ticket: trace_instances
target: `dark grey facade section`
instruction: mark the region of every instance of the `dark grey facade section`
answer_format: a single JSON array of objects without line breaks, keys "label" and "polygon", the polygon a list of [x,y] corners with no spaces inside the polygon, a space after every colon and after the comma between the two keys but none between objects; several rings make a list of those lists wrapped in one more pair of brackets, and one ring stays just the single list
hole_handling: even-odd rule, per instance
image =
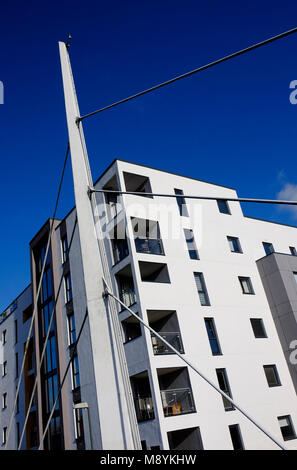
[{"label": "dark grey facade section", "polygon": [[297,256],[280,253],[272,253],[256,261],[257,265],[276,327],[294,385],[297,394],[297,364],[294,364],[297,355],[296,350],[296,346],[292,342],[297,340],[297,279],[294,275],[297,271]]}]

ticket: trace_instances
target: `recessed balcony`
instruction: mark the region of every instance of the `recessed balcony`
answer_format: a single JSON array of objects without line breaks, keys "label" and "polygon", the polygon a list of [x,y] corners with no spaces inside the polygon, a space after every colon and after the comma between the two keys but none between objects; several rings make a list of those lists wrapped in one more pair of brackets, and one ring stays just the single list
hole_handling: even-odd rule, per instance
[{"label": "recessed balcony", "polygon": [[154,409],[154,405],[152,397],[149,379],[147,370],[141,373],[131,377],[131,383],[133,394],[136,413],[137,418],[138,422],[141,422],[151,420],[155,418]]},{"label": "recessed balcony", "polygon": [[[152,191],[149,178],[145,176],[132,173],[125,172],[123,173],[126,189],[126,191],[139,193],[140,196],[149,197],[153,197],[148,194],[148,193],[152,193]],[[147,194],[142,194],[142,193],[146,193]]]},{"label": "recessed balcony", "polygon": [[136,251],[139,253],[159,255],[164,255],[163,245],[160,233],[159,225],[158,221],[154,221],[145,219],[135,218],[131,219],[132,224],[135,242]]},{"label": "recessed balcony", "polygon": [[[178,321],[176,311],[148,310],[147,313],[150,326],[163,338],[171,345],[180,353],[183,354],[184,350]],[[158,355],[175,354],[167,345],[162,342],[162,340],[152,333],[151,334],[152,344],[154,355]]]},{"label": "recessed balcony", "polygon": [[137,302],[136,296],[133,279],[131,267],[132,266],[128,265],[116,274],[116,278],[118,285],[119,296],[121,301],[128,307],[132,305]]},{"label": "recessed balcony", "polygon": [[181,368],[175,368],[157,369],[159,384],[164,416],[167,417],[191,413],[196,412],[194,400],[187,368],[183,367]]}]

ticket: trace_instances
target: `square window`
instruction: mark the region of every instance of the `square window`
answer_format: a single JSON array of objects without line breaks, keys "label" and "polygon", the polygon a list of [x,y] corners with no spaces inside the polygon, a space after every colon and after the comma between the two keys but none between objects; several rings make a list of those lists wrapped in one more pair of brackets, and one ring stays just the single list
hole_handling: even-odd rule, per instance
[{"label": "square window", "polygon": [[229,214],[230,216],[231,212],[227,200],[219,199],[217,201],[218,208],[220,213],[227,214]]},{"label": "square window", "polygon": [[285,416],[278,417],[278,420],[281,432],[284,440],[296,439],[296,436],[295,432],[290,415],[287,415]]},{"label": "square window", "polygon": [[255,338],[267,338],[267,336],[264,325],[263,320],[258,318],[252,318],[250,319],[252,328],[254,333]]},{"label": "square window", "polygon": [[267,381],[269,387],[271,387],[280,386],[281,384],[277,370],[276,366],[274,365],[267,365],[263,366]]}]

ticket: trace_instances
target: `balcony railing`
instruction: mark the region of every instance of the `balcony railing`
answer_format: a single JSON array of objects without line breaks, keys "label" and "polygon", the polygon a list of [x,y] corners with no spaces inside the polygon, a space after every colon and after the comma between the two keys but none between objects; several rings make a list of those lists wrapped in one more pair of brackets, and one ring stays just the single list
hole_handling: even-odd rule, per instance
[{"label": "balcony railing", "polygon": [[192,392],[190,388],[182,388],[178,389],[165,390],[161,391],[161,396],[164,414],[165,417],[173,416],[178,415],[195,412],[195,407]]},{"label": "balcony railing", "polygon": [[120,299],[123,303],[129,307],[135,303],[136,301],[136,296],[134,288],[129,288],[131,289],[125,289],[120,291]]},{"label": "balcony railing", "polygon": [[154,410],[153,401],[151,396],[137,396],[139,397],[134,397],[135,406],[137,418],[138,422],[154,419],[155,415],[154,414]]},{"label": "balcony railing", "polygon": [[[159,332],[160,336],[161,336],[179,352],[182,354],[184,353],[183,345],[182,343],[181,336],[179,332]],[[151,337],[154,355],[170,354],[174,354],[174,352],[166,345],[159,338],[152,334]]]},{"label": "balcony railing", "polygon": [[135,238],[135,242],[136,250],[139,253],[163,255],[164,253],[162,241],[161,239],[139,238]]}]

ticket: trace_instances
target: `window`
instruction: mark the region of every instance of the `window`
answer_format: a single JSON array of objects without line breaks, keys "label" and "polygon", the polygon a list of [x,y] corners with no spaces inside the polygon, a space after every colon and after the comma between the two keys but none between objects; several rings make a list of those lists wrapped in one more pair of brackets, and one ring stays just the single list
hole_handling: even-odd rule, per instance
[{"label": "window", "polygon": [[72,369],[73,385],[73,389],[79,388],[80,384],[79,365],[78,361],[78,357],[79,356],[75,355],[72,361]]},{"label": "window", "polygon": [[7,407],[7,393],[3,393],[2,398],[2,409],[8,408]]},{"label": "window", "polygon": [[75,425],[76,435],[76,439],[84,439],[84,433],[83,416],[83,412],[82,408],[76,408],[75,411]]},{"label": "window", "polygon": [[2,365],[2,375],[3,377],[7,375],[7,361],[4,361]]},{"label": "window", "polygon": [[[219,388],[229,396],[232,398],[232,396],[228,380],[226,369],[216,369],[216,372],[219,385]],[[223,402],[225,410],[226,411],[230,411],[234,409],[233,405],[228,399],[223,396],[222,397]]]},{"label": "window", "polygon": [[248,277],[241,277],[237,278],[239,279],[241,286],[243,295],[244,294],[254,294],[253,285],[252,287],[251,279]]},{"label": "window", "polygon": [[62,263],[64,263],[68,260],[69,256],[69,248],[68,243],[67,236],[65,236],[61,239],[62,255]]},{"label": "window", "polygon": [[7,427],[3,427],[2,434],[2,445],[5,445],[7,441]]},{"label": "window", "polygon": [[216,201],[218,206],[219,212],[224,214],[228,214],[230,215],[231,213],[228,202],[225,200],[220,199]]},{"label": "window", "polygon": [[274,252],[274,248],[272,243],[267,242],[263,242],[263,245],[266,255],[268,255]]},{"label": "window", "polygon": [[178,189],[174,189],[175,194],[179,197],[176,198],[179,210],[180,215],[188,217],[188,213],[186,205],[185,198],[181,196],[184,194],[182,190]]},{"label": "window", "polygon": [[284,440],[287,441],[285,440],[295,439],[296,437],[295,431],[292,423],[290,415],[288,415],[284,416],[278,417],[278,420],[281,432]]},{"label": "window", "polygon": [[19,342],[18,341],[18,324],[16,319],[15,321],[15,343]]},{"label": "window", "polygon": [[296,282],[297,282],[297,272],[293,272],[294,277]]},{"label": "window", "polygon": [[264,325],[263,320],[258,318],[252,318],[250,319],[252,328],[254,333],[255,338],[267,338],[267,336]]},{"label": "window", "polygon": [[7,330],[3,330],[2,335],[2,345],[6,344],[7,340]]},{"label": "window", "polygon": [[75,343],[76,341],[76,330],[74,313],[70,313],[72,314],[68,315],[68,327],[69,339],[69,343],[70,345]]},{"label": "window", "polygon": [[214,320],[213,318],[205,318],[205,323],[208,336],[212,353],[214,355],[220,355],[222,354],[216,331]]},{"label": "window", "polygon": [[188,229],[184,229],[184,232],[188,250],[189,255],[190,259],[198,260],[199,258],[197,249],[196,244],[194,239],[194,235],[192,230]]},{"label": "window", "polygon": [[297,256],[297,251],[295,247],[290,246],[289,248],[291,253],[291,255],[296,256]]},{"label": "window", "polygon": [[32,317],[33,312],[32,305],[30,305],[30,306],[26,308],[23,312],[23,323],[25,323],[28,319]]},{"label": "window", "polygon": [[210,304],[208,295],[204,279],[203,273],[194,273],[194,276],[198,293],[201,305],[202,306],[209,306]]},{"label": "window", "polygon": [[15,364],[16,378],[17,378],[19,374],[18,371],[19,367],[18,366],[18,353],[15,353]]},{"label": "window", "polygon": [[233,425],[231,425],[230,424],[229,429],[234,451],[235,450],[244,450],[244,448],[241,434],[239,425],[237,424]]},{"label": "window", "polygon": [[267,381],[269,387],[271,387],[280,386],[281,384],[277,370],[276,366],[274,365],[267,365],[263,366]]},{"label": "window", "polygon": [[234,253],[242,253],[241,244],[240,246],[239,238],[235,237],[227,236],[228,244],[229,242],[230,251]]},{"label": "window", "polygon": [[65,287],[66,301],[67,303],[72,300],[72,291],[71,278],[70,274],[69,274],[65,276]]},{"label": "window", "polygon": [[20,424],[18,421],[16,424],[16,432],[17,446],[18,448],[20,441]]}]

